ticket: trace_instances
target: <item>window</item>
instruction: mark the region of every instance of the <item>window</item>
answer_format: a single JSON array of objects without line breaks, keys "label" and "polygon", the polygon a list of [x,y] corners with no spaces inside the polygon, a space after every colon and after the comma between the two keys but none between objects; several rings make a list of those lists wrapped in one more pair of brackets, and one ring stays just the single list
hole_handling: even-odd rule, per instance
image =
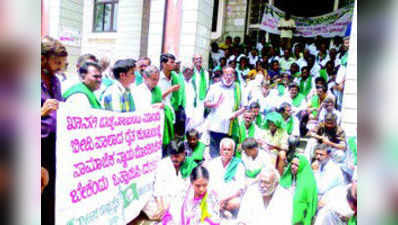
[{"label": "window", "polygon": [[223,20],[224,16],[224,11],[225,1],[223,0],[214,0],[213,3],[214,3],[213,8],[213,13],[211,31],[211,39],[213,40],[221,37],[222,33]]},{"label": "window", "polygon": [[118,0],[95,0],[94,11],[94,15],[93,32],[116,32],[117,30],[118,5]]}]

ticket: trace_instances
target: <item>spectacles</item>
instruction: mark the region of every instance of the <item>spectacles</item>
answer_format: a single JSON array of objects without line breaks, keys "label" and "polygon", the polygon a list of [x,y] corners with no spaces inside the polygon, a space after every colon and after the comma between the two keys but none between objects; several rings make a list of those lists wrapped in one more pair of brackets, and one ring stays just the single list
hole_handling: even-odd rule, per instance
[{"label": "spectacles", "polygon": [[323,86],[316,86],[316,89],[323,89]]}]

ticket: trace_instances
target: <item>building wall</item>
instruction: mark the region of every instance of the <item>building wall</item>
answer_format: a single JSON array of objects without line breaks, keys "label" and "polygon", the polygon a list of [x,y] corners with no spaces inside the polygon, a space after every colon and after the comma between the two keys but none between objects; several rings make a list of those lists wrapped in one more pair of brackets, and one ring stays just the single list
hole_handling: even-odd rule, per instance
[{"label": "building wall", "polygon": [[226,4],[224,16],[224,25],[223,29],[222,40],[225,40],[225,37],[229,35],[230,36],[234,37],[236,36],[240,36],[242,41],[244,36],[245,30],[245,26],[248,0],[228,0],[230,1],[226,1]]},{"label": "building wall", "polygon": [[165,4],[165,0],[151,0],[150,15],[149,23],[148,42],[148,48],[147,55],[151,58],[153,66],[154,65],[159,66],[160,57],[162,45],[163,27],[164,22]]},{"label": "building wall", "polygon": [[113,63],[116,59],[132,57],[136,59],[140,56],[141,42],[142,17],[143,15],[143,0],[119,0],[119,8],[117,22],[117,32],[92,32],[94,13],[94,0],[84,0],[84,12],[82,44],[82,53],[91,53],[99,57],[105,56],[110,57]]},{"label": "building wall", "polygon": [[347,73],[346,77],[344,95],[343,99],[342,118],[342,126],[346,133],[346,136],[357,136],[357,90],[357,6],[355,2],[355,5],[350,39],[350,43],[349,54],[347,63],[348,63]]}]

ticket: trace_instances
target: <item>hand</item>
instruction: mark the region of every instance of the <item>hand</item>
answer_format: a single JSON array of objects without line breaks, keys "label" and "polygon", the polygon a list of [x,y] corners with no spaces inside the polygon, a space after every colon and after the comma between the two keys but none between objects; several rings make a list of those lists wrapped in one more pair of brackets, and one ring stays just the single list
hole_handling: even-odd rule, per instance
[{"label": "hand", "polygon": [[47,169],[46,169],[42,167],[41,168],[41,193],[43,193],[43,191],[48,184],[49,182],[49,175]]},{"label": "hand", "polygon": [[324,136],[322,137],[321,138],[321,139],[324,144],[328,144],[329,142],[329,141],[328,137]]},{"label": "hand", "polygon": [[220,203],[220,209],[222,209],[226,210],[227,202],[225,199],[223,200],[221,200]]},{"label": "hand", "polygon": [[181,85],[173,85],[171,88],[171,92],[174,92],[179,90],[180,86]]},{"label": "hand", "polygon": [[59,104],[58,100],[54,99],[47,99],[44,103],[41,109],[41,116],[47,116],[53,111],[57,110],[59,105]]},{"label": "hand", "polygon": [[315,160],[312,164],[311,166],[314,171],[319,169],[319,161],[317,160]]}]

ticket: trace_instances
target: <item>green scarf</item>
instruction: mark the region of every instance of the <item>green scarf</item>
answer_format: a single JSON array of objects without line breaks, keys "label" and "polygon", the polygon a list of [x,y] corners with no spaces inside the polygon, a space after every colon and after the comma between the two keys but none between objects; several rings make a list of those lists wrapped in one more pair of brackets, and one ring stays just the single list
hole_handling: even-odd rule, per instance
[{"label": "green scarf", "polygon": [[180,170],[182,177],[182,178],[186,179],[185,178],[189,177],[193,169],[198,165],[194,160],[192,157],[186,157],[185,161],[183,163],[180,168]]},{"label": "green scarf", "polygon": [[299,93],[298,93],[296,97],[292,100],[292,105],[295,107],[299,107],[304,99],[305,99],[305,96],[303,94]]},{"label": "green scarf", "polygon": [[[173,127],[174,122],[173,122],[175,118],[171,108],[170,107],[165,105],[164,108],[164,112],[165,118],[164,122],[163,141],[163,145],[165,145],[169,144],[172,139],[174,139],[174,125]],[[162,93],[159,87],[157,85],[156,87],[152,89],[151,94],[152,92],[152,104],[154,104],[162,102]]]},{"label": "green scarf", "polygon": [[[229,130],[228,135],[232,137],[237,143],[239,139],[239,123],[237,118],[236,118],[231,121],[230,122]],[[236,82],[235,81],[234,94],[234,106],[233,111],[237,111],[239,109],[241,101],[241,97],[242,97],[240,85]]]},{"label": "green scarf", "polygon": [[86,95],[92,108],[99,109],[101,109],[101,106],[99,102],[93,92],[82,82],[81,82],[77,84],[68,89],[63,95],[63,97],[65,100],[71,96],[78,93]]},{"label": "green scarf", "polygon": [[277,112],[271,112],[267,114],[264,125],[265,129],[269,129],[268,122],[269,121],[273,122],[278,128],[283,128],[284,121],[282,116]]},{"label": "green scarf", "polygon": [[295,78],[299,78],[301,75],[301,73],[299,72],[297,72],[291,75]]},{"label": "green scarf", "polygon": [[285,86],[282,84],[278,84],[277,89],[278,87],[278,90],[279,96],[283,96],[285,91]]},{"label": "green scarf", "polygon": [[[311,107],[319,109],[320,105],[320,99],[318,95],[314,95],[311,100]],[[317,111],[313,111],[312,113],[314,117],[316,117],[318,112]]]},{"label": "green scarf", "polygon": [[139,70],[135,71],[135,80],[136,86],[137,86],[143,83],[143,78],[139,71],[137,71]]},{"label": "green scarf", "polygon": [[358,216],[354,215],[348,220],[348,224],[346,225],[356,225],[357,223],[357,217]]},{"label": "green scarf", "polygon": [[283,127],[287,132],[290,136],[291,135],[293,130],[294,120],[292,116],[290,116],[288,120],[289,121],[285,121],[284,119]]},{"label": "green scarf", "polygon": [[[296,186],[293,201],[293,213],[292,224],[296,224],[311,225],[312,219],[316,212],[317,208],[318,196],[316,183],[313,172],[309,163],[307,159],[302,155],[295,154],[295,157],[299,159],[299,166],[297,171],[296,180]],[[280,185],[285,188],[291,188],[293,181],[293,175],[291,171],[291,162],[285,170],[280,180]]]},{"label": "green scarf", "polygon": [[300,89],[300,93],[304,95],[306,98],[311,91],[312,87],[312,76],[310,76],[305,80],[301,79],[300,82],[299,87]]},{"label": "green scarf", "polygon": [[237,158],[238,157],[233,157],[230,162],[228,166],[224,175],[224,181],[227,182],[231,181],[235,176],[236,174],[239,163],[241,163],[241,159]]},{"label": "green scarf", "polygon": [[245,173],[247,177],[252,178],[256,178],[259,173],[260,173],[262,168],[258,168],[260,169],[249,170],[245,170]]},{"label": "green scarf", "polygon": [[355,136],[348,138],[348,146],[352,153],[354,161],[354,165],[357,165],[357,137]]},{"label": "green scarf", "polygon": [[262,128],[263,124],[263,119],[261,115],[262,114],[258,114],[256,118],[256,122],[255,122],[258,127]]},{"label": "green scarf", "polygon": [[[247,131],[244,121],[242,121],[239,127],[239,144],[242,144],[245,140],[247,138],[246,131]],[[254,137],[255,127],[256,126],[252,123],[249,128],[248,131],[248,136],[252,138]]]},{"label": "green scarf", "polygon": [[[207,84],[205,74],[205,72],[203,68],[202,67],[200,71],[200,75],[199,92],[199,98],[200,100],[204,100],[206,96],[207,92]],[[193,81],[195,84],[195,92],[196,90],[196,72],[193,77]]]},{"label": "green scarf", "polygon": [[320,75],[320,77],[324,78],[327,83],[328,81],[328,75],[326,71],[326,69],[321,69],[319,73]]},{"label": "green scarf", "polygon": [[179,76],[176,72],[172,71],[171,72],[170,77],[171,75],[171,82],[172,86],[176,85],[180,85],[180,86],[179,90],[172,93],[171,100],[171,106],[173,107],[174,111],[177,111],[180,105],[181,106],[185,107],[185,93],[183,80],[181,80],[181,73]]},{"label": "green scarf", "polygon": [[345,67],[347,67],[348,53],[348,51],[347,51],[340,60],[340,64],[344,66]]},{"label": "green scarf", "polygon": [[206,145],[201,142],[198,142],[198,143],[194,150],[193,148],[192,156],[190,156],[194,159],[193,160],[197,161],[201,161],[205,158],[203,157],[206,146]]},{"label": "green scarf", "polygon": [[[195,94],[194,99],[194,106],[196,109],[197,105],[197,87],[196,80],[196,76],[194,75],[191,80],[194,90]],[[185,92],[184,95],[185,97]],[[185,84],[184,85],[185,87]],[[184,89],[185,91],[185,88]]]}]

